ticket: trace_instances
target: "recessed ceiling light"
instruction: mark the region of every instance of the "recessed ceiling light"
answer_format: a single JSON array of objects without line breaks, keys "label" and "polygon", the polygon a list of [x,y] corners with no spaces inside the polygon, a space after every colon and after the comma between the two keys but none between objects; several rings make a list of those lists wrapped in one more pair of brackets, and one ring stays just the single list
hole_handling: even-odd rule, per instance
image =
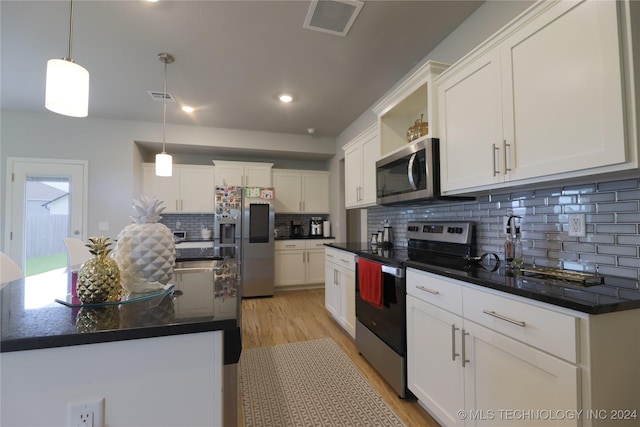
[{"label": "recessed ceiling light", "polygon": [[185,105],[180,108],[185,112],[190,113],[191,113],[195,111],[195,109],[194,108],[190,106]]},{"label": "recessed ceiling light", "polygon": [[294,98],[290,95],[286,94],[283,94],[279,96],[279,100],[284,103],[288,103],[292,101],[293,99]]}]

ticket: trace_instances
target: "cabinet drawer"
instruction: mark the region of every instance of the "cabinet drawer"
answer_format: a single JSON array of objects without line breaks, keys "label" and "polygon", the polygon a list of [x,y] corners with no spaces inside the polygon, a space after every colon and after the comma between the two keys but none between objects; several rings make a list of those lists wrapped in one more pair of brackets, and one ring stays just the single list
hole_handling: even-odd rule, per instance
[{"label": "cabinet drawer", "polygon": [[463,310],[465,318],[510,337],[555,355],[573,363],[577,363],[577,335],[578,319],[573,316],[537,306],[527,302],[497,295],[485,291],[464,287],[463,292]]},{"label": "cabinet drawer", "polygon": [[462,299],[463,295],[462,286],[449,279],[429,273],[409,268],[407,270],[407,294],[411,295],[421,300],[435,305],[443,309],[458,315],[462,315]]},{"label": "cabinet drawer", "polygon": [[355,254],[350,252],[326,247],[325,250],[325,258],[326,262],[330,262],[346,268],[352,271],[355,271]]},{"label": "cabinet drawer", "polygon": [[307,239],[309,240],[305,240],[305,248],[308,249],[324,249],[326,243],[330,243],[334,240],[328,239]]},{"label": "cabinet drawer", "polygon": [[279,241],[275,241],[275,250],[301,250],[305,249],[305,240],[281,240]]}]

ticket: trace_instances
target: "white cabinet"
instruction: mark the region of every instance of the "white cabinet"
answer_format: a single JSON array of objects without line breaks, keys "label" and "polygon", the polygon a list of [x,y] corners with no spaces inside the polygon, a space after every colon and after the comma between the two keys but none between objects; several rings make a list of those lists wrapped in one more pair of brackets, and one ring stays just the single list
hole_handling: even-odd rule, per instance
[{"label": "white cabinet", "polygon": [[324,244],[333,241],[322,239],[311,239],[307,240],[297,239],[295,240],[283,240],[275,242],[275,287],[280,290],[284,288],[294,289],[299,289],[308,285],[317,285],[325,282],[325,255]]},{"label": "white cabinet", "polygon": [[181,292],[179,298],[174,299],[174,303],[176,318],[189,318],[203,316],[210,316],[214,309],[215,293],[215,289],[212,282],[212,273],[205,270],[195,270],[193,271],[183,271],[174,277],[175,286],[175,290]]},{"label": "white cabinet", "polygon": [[432,61],[428,61],[418,69],[395,89],[371,109],[378,115],[380,142],[380,154],[384,156],[403,147],[408,143],[407,134],[408,129],[414,125],[416,120],[422,117],[422,121],[428,123],[428,133],[420,138],[438,137],[437,92],[434,82],[435,77],[447,69],[448,64]]},{"label": "white cabinet", "polygon": [[[407,358],[408,386],[423,406],[444,426],[460,425],[475,426],[546,425],[535,415],[543,412],[560,414],[547,425],[604,427],[619,425],[636,425],[640,413],[619,408],[636,408],[640,374],[635,363],[640,356],[639,309],[596,315],[589,315],[434,274],[407,268]],[[626,416],[626,420],[613,420],[610,414]],[[459,416],[459,410],[465,410],[466,420]]]},{"label": "white cabinet", "polygon": [[[579,410],[580,368],[577,364],[577,318],[572,316],[466,286],[457,281],[408,268],[407,275],[407,316],[408,380],[409,388],[437,419],[444,425],[510,425],[506,415],[497,411],[503,409],[534,410]],[[554,421],[556,426],[577,426],[580,420],[567,418]],[[469,414],[483,415],[464,420],[458,414],[462,408]],[[539,419],[517,420],[524,425],[537,425]]]},{"label": "white cabinet", "polygon": [[215,167],[215,184],[225,186],[265,187],[272,187],[272,182],[271,174],[273,163],[245,162],[213,160]]},{"label": "white cabinet", "polygon": [[589,0],[578,2],[539,2],[518,18],[446,71],[437,77],[441,147],[441,167],[442,190],[445,195],[573,177],[637,167],[637,130],[634,126],[634,92],[626,89],[624,76],[631,61],[622,56],[630,34],[620,31],[617,8],[625,9],[625,2],[607,2]]},{"label": "white cabinet", "polygon": [[186,165],[173,165],[173,174],[169,177],[159,177],[155,175],[155,164],[143,164],[143,193],[148,196],[154,196],[164,202],[165,213],[212,213],[214,206],[214,166]]},{"label": "white cabinet", "polygon": [[343,147],[345,158],[345,204],[346,208],[356,208],[376,205],[376,162],[380,156],[380,140],[377,126],[372,126],[359,135]]},{"label": "white cabinet", "polygon": [[325,307],[339,324],[353,337],[355,337],[355,255],[349,252],[327,247],[325,250]]},{"label": "white cabinet", "polygon": [[275,191],[276,204],[275,209],[275,213],[314,213],[318,214],[329,213],[329,173],[324,171],[312,171],[280,169],[274,169],[272,174]]},{"label": "white cabinet", "polygon": [[412,296],[407,294],[407,375],[408,387],[439,421],[447,426],[456,425],[464,425],[464,421],[457,416],[457,411],[464,409],[464,372],[460,364],[461,333],[462,317],[441,309]]},{"label": "white cabinet", "polygon": [[[464,355],[467,361],[464,368],[465,380],[465,406],[470,413],[489,415],[493,420],[474,419],[467,420],[467,425],[510,425],[541,426],[541,420],[535,417],[520,420],[519,415],[497,412],[506,409],[516,409],[520,411],[556,411],[560,413],[579,410],[580,368],[570,363],[472,322],[465,321],[463,330],[465,345]],[[581,419],[559,416],[550,424],[554,426],[581,426]]]}]

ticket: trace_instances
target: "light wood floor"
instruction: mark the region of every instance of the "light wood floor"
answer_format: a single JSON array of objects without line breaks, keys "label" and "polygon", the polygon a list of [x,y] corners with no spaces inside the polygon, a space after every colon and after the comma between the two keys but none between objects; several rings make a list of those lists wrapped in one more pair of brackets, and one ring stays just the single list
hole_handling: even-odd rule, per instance
[{"label": "light wood floor", "polygon": [[423,410],[415,400],[404,400],[399,398],[396,393],[361,355],[357,352],[354,339],[335,322],[324,306],[324,289],[304,290],[277,292],[274,297],[266,298],[244,299],[242,303],[242,339],[243,349],[248,349],[330,337],[337,343],[372,385],[407,426],[418,426],[439,427],[438,423]]}]

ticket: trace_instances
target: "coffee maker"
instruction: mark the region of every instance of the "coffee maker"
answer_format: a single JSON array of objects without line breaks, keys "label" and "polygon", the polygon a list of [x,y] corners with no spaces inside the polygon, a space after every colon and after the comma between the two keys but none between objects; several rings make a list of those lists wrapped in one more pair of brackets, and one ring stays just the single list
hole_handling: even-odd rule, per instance
[{"label": "coffee maker", "polygon": [[293,237],[303,237],[303,229],[301,221],[297,220],[293,220],[290,224],[290,236]]},{"label": "coffee maker", "polygon": [[321,217],[311,217],[310,224],[310,235],[313,236],[322,236],[323,234],[323,218]]}]

